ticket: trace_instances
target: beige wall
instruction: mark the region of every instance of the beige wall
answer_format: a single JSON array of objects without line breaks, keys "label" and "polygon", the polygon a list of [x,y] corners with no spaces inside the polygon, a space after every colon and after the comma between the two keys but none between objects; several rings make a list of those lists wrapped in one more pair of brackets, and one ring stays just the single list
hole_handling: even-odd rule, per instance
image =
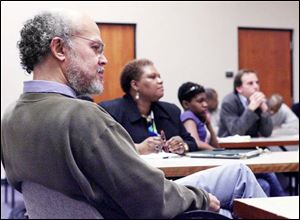
[{"label": "beige wall", "polygon": [[5,107],[14,99],[18,97],[22,90],[22,80],[31,79],[31,76],[26,76],[19,64],[18,52],[16,48],[16,42],[19,38],[19,31],[24,21],[40,10],[51,8],[61,8],[81,10],[90,14],[97,22],[128,22],[137,24],[137,58],[145,57],[152,59],[161,73],[165,84],[165,95],[163,99],[178,104],[176,95],[177,89],[181,83],[190,80],[208,86],[216,88],[221,98],[232,90],[232,79],[225,78],[225,71],[230,70],[236,71],[238,66],[237,55],[237,28],[241,26],[246,27],[287,28],[294,30],[294,58],[293,62],[294,82],[294,94],[295,100],[299,101],[299,27],[299,2],[167,2],[154,2],[150,3],[132,2],[94,2],[90,3],[80,2],[16,2],[1,2],[1,117]]},{"label": "beige wall", "polygon": [[31,79],[31,76],[26,76],[24,71],[20,68],[16,43],[19,38],[19,31],[24,21],[39,11],[54,8],[79,10],[88,13],[98,22],[137,23],[137,58],[145,57],[153,60],[162,75],[165,85],[165,95],[163,99],[178,104],[177,97],[177,88],[185,81],[195,81],[203,85],[216,88],[221,99],[232,90],[232,79],[225,78],[225,71],[229,70],[236,71],[238,67],[237,40],[237,27],[287,28],[294,30],[294,58],[293,62],[294,82],[294,99],[299,102],[299,2],[295,1],[273,2],[170,2],[46,2],[5,2],[1,1],[1,118],[7,105],[17,98],[22,91],[22,81]]}]

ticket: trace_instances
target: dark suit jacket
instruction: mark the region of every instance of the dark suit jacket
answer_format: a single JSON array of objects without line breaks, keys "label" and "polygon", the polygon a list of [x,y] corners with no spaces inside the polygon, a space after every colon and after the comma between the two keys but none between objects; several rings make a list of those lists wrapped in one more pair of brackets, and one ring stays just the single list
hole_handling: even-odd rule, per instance
[{"label": "dark suit jacket", "polygon": [[292,110],[297,116],[299,119],[299,101],[298,103],[294,103],[292,106]]},{"label": "dark suit jacket", "polygon": [[238,95],[234,93],[229,93],[224,99],[221,106],[220,117],[220,123],[218,135],[220,137],[224,137],[238,134],[239,135],[250,135],[251,137],[255,137],[262,136],[267,137],[271,135],[273,127],[270,115],[267,113],[263,113],[259,108],[254,112],[248,109],[245,109]]},{"label": "dark suit jacket", "polygon": [[[125,128],[132,138],[135,143],[140,143],[150,136],[148,136],[146,120],[142,117],[133,99],[128,95],[122,96],[124,97],[113,100],[100,103],[100,106],[107,110],[109,114]],[[158,132],[162,130],[165,132],[167,140],[168,139],[174,136],[179,136],[187,143],[189,147],[189,151],[194,151],[198,150],[197,146],[192,136],[186,130],[180,120],[180,115],[181,111],[176,105],[165,102],[158,101],[152,104],[151,108],[154,114],[154,119]]]}]

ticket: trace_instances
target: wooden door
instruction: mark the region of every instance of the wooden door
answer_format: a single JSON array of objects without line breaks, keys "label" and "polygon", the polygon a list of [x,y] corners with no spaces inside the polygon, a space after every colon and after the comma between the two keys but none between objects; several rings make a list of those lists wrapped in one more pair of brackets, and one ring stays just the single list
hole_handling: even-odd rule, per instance
[{"label": "wooden door", "polygon": [[274,93],[278,93],[282,95],[286,104],[290,106],[293,102],[292,61],[292,31],[290,30],[257,29],[239,28],[238,33],[239,65],[239,69],[247,68],[255,70],[258,74],[261,89],[266,95],[268,97]]},{"label": "wooden door", "polygon": [[105,44],[104,54],[108,60],[108,64],[105,66],[104,79],[104,91],[101,95],[97,95],[93,96],[94,102],[98,103],[105,100],[108,100],[120,97],[124,94],[121,88],[120,83],[120,75],[121,71],[126,63],[134,59],[135,59],[135,34],[136,24],[115,24],[101,23],[97,23],[100,30],[102,39]]}]

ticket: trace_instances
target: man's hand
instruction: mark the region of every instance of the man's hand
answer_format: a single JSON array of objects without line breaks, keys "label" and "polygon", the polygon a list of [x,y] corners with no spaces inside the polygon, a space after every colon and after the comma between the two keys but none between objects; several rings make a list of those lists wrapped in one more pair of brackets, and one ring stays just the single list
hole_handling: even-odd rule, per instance
[{"label": "man's hand", "polygon": [[208,209],[209,211],[218,212],[220,209],[220,201],[213,195],[209,193],[208,193],[210,201]]},{"label": "man's hand", "polygon": [[248,108],[252,111],[254,111],[259,107],[261,107],[261,110],[264,111],[265,111],[267,106],[266,105],[266,99],[265,95],[261,92],[258,91],[254,93],[249,97],[250,104],[249,102]]},{"label": "man's hand", "polygon": [[266,102],[263,102],[260,106],[260,107],[262,111],[263,112],[267,112],[269,109],[268,104],[267,106]]}]

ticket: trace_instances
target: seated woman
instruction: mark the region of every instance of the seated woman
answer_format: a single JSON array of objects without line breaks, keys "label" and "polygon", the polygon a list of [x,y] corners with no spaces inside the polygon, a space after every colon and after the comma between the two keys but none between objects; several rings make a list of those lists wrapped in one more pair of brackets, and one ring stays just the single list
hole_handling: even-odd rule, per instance
[{"label": "seated woman", "polygon": [[[181,85],[178,91],[178,96],[179,100],[185,111],[181,116],[181,120],[186,128],[192,135],[196,141],[199,149],[213,149],[214,147],[218,147],[216,136],[214,131],[207,116],[207,107],[206,96],[204,88],[200,85],[192,82],[188,82]],[[256,174],[257,179],[259,183],[265,192],[269,196],[285,196],[286,194],[283,189],[276,175],[272,172],[273,173],[266,173]],[[205,126],[209,131],[212,139],[208,144],[206,138],[206,133]]]},{"label": "seated woman", "polygon": [[[188,82],[181,85],[178,91],[178,98],[184,110],[184,111],[181,115],[181,120],[183,124],[187,130],[194,138],[196,142],[199,149],[202,150],[211,150],[218,147],[218,142],[213,128],[210,119],[208,116],[208,105],[206,97],[206,93],[205,88],[192,82]],[[208,136],[208,131],[210,135],[210,139]]]},{"label": "seated woman", "polygon": [[127,131],[131,136],[139,153],[144,154],[159,152],[162,148],[166,151],[179,154],[183,154],[187,151],[194,151],[198,149],[194,139],[185,129],[180,120],[180,110],[176,105],[158,100],[163,97],[164,93],[163,82],[159,73],[152,62],[146,59],[140,59],[128,63],[124,68],[121,74],[121,86],[125,94],[122,98],[117,99],[100,103],[100,105],[110,113],[116,121],[118,121]]}]

